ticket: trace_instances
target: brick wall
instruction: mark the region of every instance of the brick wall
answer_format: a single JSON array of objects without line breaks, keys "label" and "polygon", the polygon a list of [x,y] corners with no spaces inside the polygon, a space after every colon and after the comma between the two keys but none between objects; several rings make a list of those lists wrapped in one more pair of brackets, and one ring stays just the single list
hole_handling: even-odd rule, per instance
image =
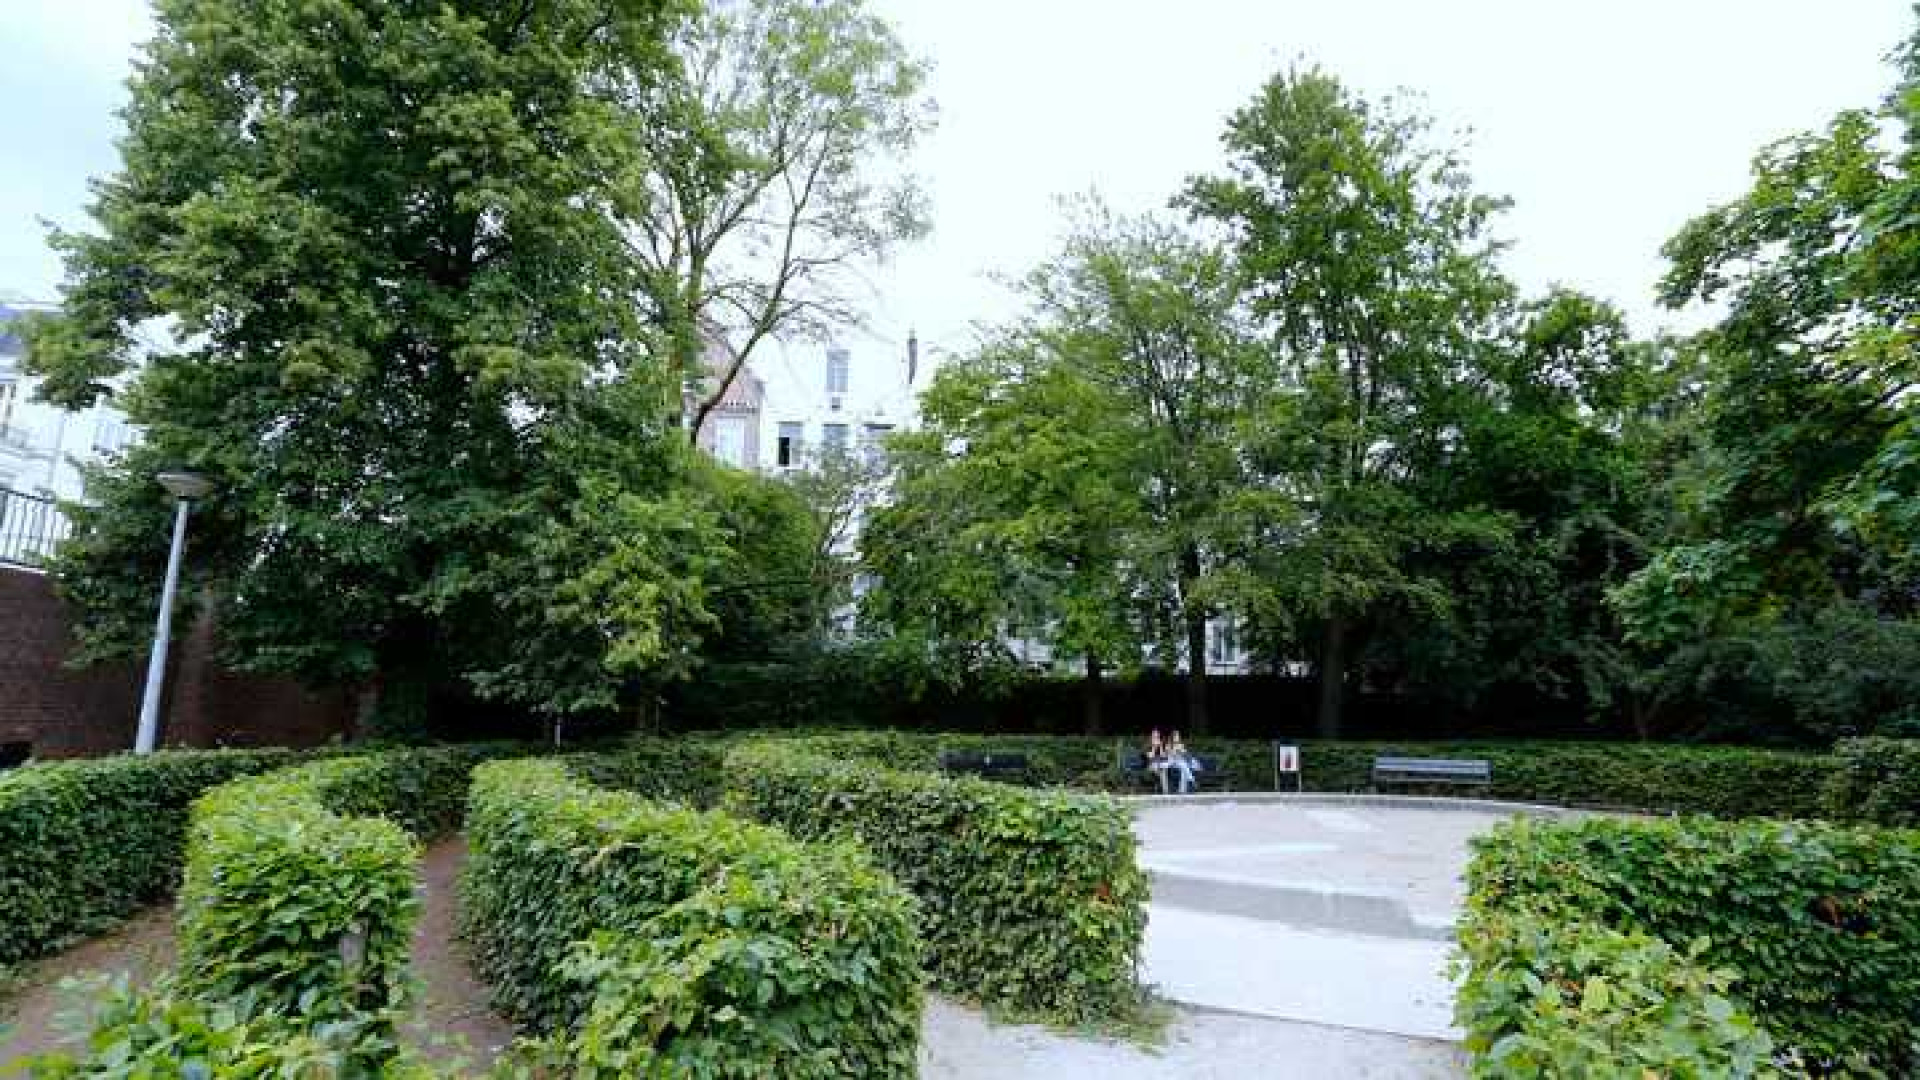
[{"label": "brick wall", "polygon": [[[36,758],[91,756],[132,747],[145,665],[117,664],[70,670],[64,662],[72,647],[71,616],[45,575],[0,566],[0,743],[29,742]],[[291,680],[228,672],[212,662],[218,638],[212,620],[204,615],[176,628],[162,718],[161,742],[177,746],[316,745],[352,731],[353,705],[345,693],[312,694]]]}]

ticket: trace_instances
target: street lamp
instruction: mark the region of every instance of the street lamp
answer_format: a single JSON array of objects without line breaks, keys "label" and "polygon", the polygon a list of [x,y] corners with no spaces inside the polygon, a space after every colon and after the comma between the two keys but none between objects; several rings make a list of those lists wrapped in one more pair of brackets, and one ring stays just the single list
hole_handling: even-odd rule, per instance
[{"label": "street lamp", "polygon": [[146,754],[154,751],[158,732],[158,715],[169,639],[171,619],[191,500],[206,496],[213,485],[206,477],[190,472],[162,472],[154,478],[176,501],[176,511],[170,551],[164,581],[155,635],[149,661],[136,737],[135,754]]}]

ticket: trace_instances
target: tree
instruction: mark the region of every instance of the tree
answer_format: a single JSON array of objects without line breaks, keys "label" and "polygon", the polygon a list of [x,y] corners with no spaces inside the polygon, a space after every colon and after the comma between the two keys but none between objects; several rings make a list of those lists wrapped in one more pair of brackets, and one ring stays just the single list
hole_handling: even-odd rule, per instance
[{"label": "tree", "polygon": [[909,640],[930,641],[967,666],[999,660],[1009,634],[1044,640],[1057,658],[1078,658],[1083,672],[1083,728],[1091,734],[1103,731],[1102,702],[1106,672],[1136,668],[1142,651],[1136,582],[1127,556],[1145,514],[1129,451],[1107,411],[1111,404],[1071,370],[1049,363],[1037,341],[1012,335],[942,369],[922,400],[923,428],[893,437],[890,453],[896,475],[891,503],[878,511],[862,542],[865,561],[879,583],[864,599],[863,615]]},{"label": "tree", "polygon": [[1027,330],[1045,351],[1046,361],[1088,385],[1098,402],[1090,421],[1109,431],[1108,445],[1127,447],[1128,481],[1143,492],[1141,525],[1125,553],[1141,595],[1157,609],[1147,634],[1161,658],[1185,660],[1189,731],[1202,735],[1208,730],[1206,643],[1207,622],[1220,610],[1212,588],[1224,568],[1221,532],[1229,500],[1242,484],[1237,424],[1250,403],[1263,395],[1239,317],[1239,282],[1227,253],[1159,220],[1118,218],[1089,204],[1061,256],[1030,274],[1024,283],[1035,309]]},{"label": "tree", "polygon": [[378,679],[389,703],[421,699],[454,681],[560,713],[604,705],[616,694],[605,675],[673,662],[704,618],[698,577],[721,533],[679,490],[689,467],[666,415],[679,387],[675,369],[649,328],[657,281],[628,245],[648,209],[628,177],[664,136],[630,106],[632,94],[666,95],[677,70],[667,46],[688,11],[651,0],[540,0],[432,5],[306,0],[263,7],[238,0],[159,0],[156,34],[132,84],[121,173],[96,185],[95,232],[56,236],[69,261],[63,314],[31,328],[30,361],[57,402],[83,406],[132,363],[130,333],[145,320],[169,319],[179,344],[147,358],[122,402],[146,441],[93,480],[79,540],[63,552],[57,572],[85,616],[85,641],[94,655],[138,650],[166,533],[149,525],[163,510],[148,478],[160,465],[196,467],[217,482],[193,527],[191,581],[217,601],[232,659],[329,683]]},{"label": "tree", "polygon": [[1228,174],[1190,181],[1182,202],[1198,217],[1225,229],[1246,287],[1245,301],[1266,334],[1270,383],[1282,388],[1249,436],[1249,458],[1265,477],[1257,546],[1268,557],[1253,581],[1273,590],[1264,601],[1243,598],[1241,604],[1314,632],[1321,687],[1319,721],[1323,735],[1338,735],[1349,664],[1372,622],[1394,610],[1437,611],[1446,601],[1433,582],[1408,573],[1408,559],[1418,550],[1498,537],[1502,524],[1482,513],[1421,505],[1417,480],[1452,456],[1460,416],[1473,407],[1474,379],[1510,291],[1494,268],[1487,225],[1503,203],[1475,192],[1455,155],[1429,146],[1423,121],[1358,98],[1328,74],[1309,69],[1281,73],[1228,122]]},{"label": "tree", "polygon": [[[694,394],[690,436],[694,439],[760,343],[770,337],[803,338],[858,321],[849,296],[859,270],[927,231],[923,198],[902,162],[931,122],[931,108],[922,96],[926,65],[910,56],[887,23],[867,10],[863,0],[714,0],[683,25],[672,42],[685,78],[641,83],[634,94],[638,107],[657,119],[645,128],[641,208],[633,235],[654,302]],[[726,337],[734,347],[721,370],[709,373],[700,362],[708,334]]]}]

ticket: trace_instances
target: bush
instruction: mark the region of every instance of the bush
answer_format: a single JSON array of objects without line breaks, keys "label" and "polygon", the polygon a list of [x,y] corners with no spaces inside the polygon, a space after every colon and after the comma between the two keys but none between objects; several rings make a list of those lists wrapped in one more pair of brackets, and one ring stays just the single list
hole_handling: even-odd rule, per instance
[{"label": "bush", "polygon": [[1588,922],[1556,922],[1535,916],[1482,914],[1463,925],[1458,937],[1468,973],[1456,996],[1456,1018],[1465,1031],[1475,1077],[1526,1080],[1539,1077],[1576,1077],[1639,1080],[1649,1076],[1746,1078],[1773,1075],[1771,1038],[1727,994],[1735,973],[1707,968],[1699,955],[1640,933],[1625,933]]},{"label": "bush", "polygon": [[[1816,817],[1822,813],[1821,784],[1834,764],[1828,756],[1803,752],[1716,746],[1519,741],[1453,742],[1330,742],[1301,740],[1304,789],[1322,792],[1360,792],[1369,790],[1373,758],[1384,755],[1483,758],[1493,765],[1493,782],[1486,797],[1555,804],[1706,813],[1727,817]],[[900,732],[848,732],[813,736],[811,746],[901,769],[933,769],[940,750],[986,750],[1026,752],[1032,765],[1025,782],[1126,791],[1145,790],[1119,774],[1120,754],[1136,748],[1139,740],[1065,736],[924,735]],[[1232,790],[1273,790],[1271,742],[1198,738],[1189,743],[1197,754],[1222,757],[1224,785]]]},{"label": "bush", "polygon": [[547,1063],[576,1076],[907,1077],[915,1073],[921,1002],[913,901],[850,844],[801,845],[775,831],[722,814],[664,807],[629,793],[601,790],[571,776],[560,762],[493,763],[476,771],[468,818],[469,861],[462,881],[464,928],[499,1006],[528,1027],[551,1035],[542,1052]]},{"label": "bush", "polygon": [[[1821,1070],[1879,1070],[1905,1076],[1920,1032],[1920,833],[1807,822],[1722,822],[1696,818],[1657,822],[1598,819],[1572,824],[1510,823],[1479,839],[1469,873],[1468,925],[1511,917],[1536,917],[1555,924],[1589,921],[1629,934],[1646,934],[1684,948],[1702,941],[1701,962],[1740,973],[1733,994],[1784,1048]],[[1470,981],[1490,977],[1488,965],[1504,962],[1496,951],[1475,957]]]},{"label": "bush", "polygon": [[920,900],[928,966],[935,985],[992,1006],[1072,1023],[1131,1015],[1142,998],[1136,971],[1145,923],[1146,877],[1137,865],[1130,817],[1123,806],[1107,798],[1058,792],[1040,793],[979,780],[956,780],[827,757],[806,739],[746,744],[729,754],[726,806],[807,839],[851,834]]},{"label": "bush", "polygon": [[721,792],[722,762],[730,742],[727,737],[718,735],[698,735],[669,738],[635,737],[609,749],[571,753],[564,757],[570,773],[595,785],[703,808],[716,806]]},{"label": "bush", "polygon": [[296,759],[287,751],[169,751],[148,755],[36,764],[0,774],[0,934],[0,967],[41,955],[169,895],[178,877],[189,804],[205,790],[234,778],[278,768]]},{"label": "bush", "polygon": [[1920,739],[1857,738],[1839,741],[1834,754],[1835,764],[1825,788],[1825,810],[1829,816],[1842,820],[1855,820],[1902,827],[1920,827]]},{"label": "bush", "polygon": [[233,782],[208,792],[194,806],[179,906],[180,973],[187,992],[214,1003],[249,996],[267,1010],[323,1022],[393,1016],[404,1004],[409,946],[418,904],[413,892],[419,847],[404,829],[382,818],[346,816],[333,810],[336,791],[344,803],[369,801],[372,783],[390,766],[375,756],[329,760]]},{"label": "bush", "polygon": [[[211,1006],[162,986],[133,993],[122,980],[103,994],[83,1049],[76,1053],[43,1054],[16,1065],[36,1080],[68,1080],[74,1078],[165,1080],[359,1076],[368,1074],[364,1063],[384,1048],[384,1036],[363,1024],[341,1023],[310,1030],[276,1014],[256,1012],[246,1001]],[[387,1080],[431,1080],[434,1074],[420,1065],[397,1059],[382,1061],[377,1075]]]}]

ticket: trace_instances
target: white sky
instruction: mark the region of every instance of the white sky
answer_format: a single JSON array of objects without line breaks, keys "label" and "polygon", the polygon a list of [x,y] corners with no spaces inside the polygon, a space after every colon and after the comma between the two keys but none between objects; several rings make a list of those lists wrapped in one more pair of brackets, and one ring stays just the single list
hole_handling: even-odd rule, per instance
[{"label": "white sky", "polygon": [[[934,236],[873,276],[875,340],[860,349],[893,349],[911,324],[929,347],[964,347],[972,324],[1007,316],[1017,305],[988,275],[1020,272],[1050,252],[1057,238],[1057,196],[1096,189],[1121,211],[1160,208],[1189,175],[1217,167],[1223,119],[1293,59],[1314,61],[1366,93],[1413,89],[1442,130],[1471,131],[1467,157],[1481,189],[1515,199],[1499,231],[1514,243],[1506,265],[1528,290],[1564,282],[1621,303],[1642,333],[1676,320],[1652,305],[1659,246],[1685,219],[1743,190],[1749,159],[1764,142],[1822,124],[1839,109],[1876,103],[1893,80],[1884,58],[1915,23],[1904,0],[1111,0],[874,0],[917,52],[931,59],[942,124],[917,157],[934,201]],[[0,101],[6,102],[6,140],[0,144],[0,294],[51,297],[60,274],[35,219],[81,224],[86,178],[114,168],[118,108],[135,43],[149,32],[143,0],[0,0]]]}]

